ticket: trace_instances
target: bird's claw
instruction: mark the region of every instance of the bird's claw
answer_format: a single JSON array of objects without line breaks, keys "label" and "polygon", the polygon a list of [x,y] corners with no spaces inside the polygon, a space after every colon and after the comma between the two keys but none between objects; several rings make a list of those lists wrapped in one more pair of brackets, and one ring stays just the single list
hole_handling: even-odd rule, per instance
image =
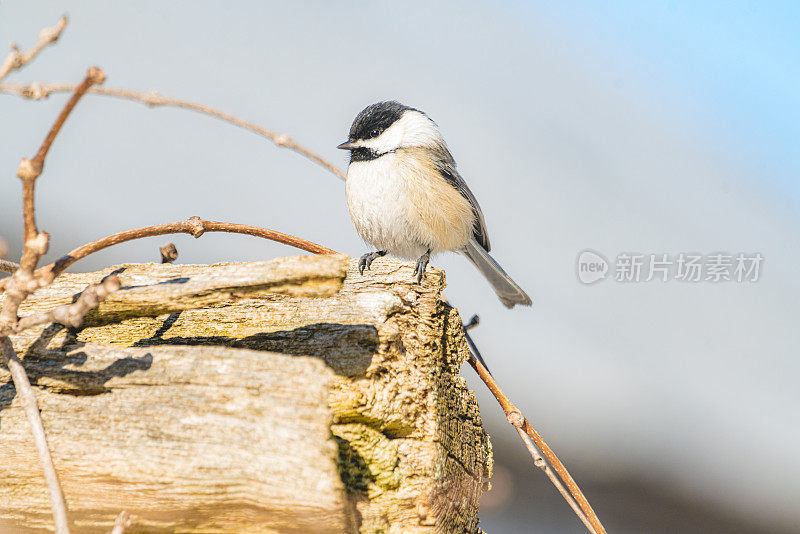
[{"label": "bird's claw", "polygon": [[422,279],[426,278],[426,268],[429,262],[430,258],[430,250],[429,250],[419,258],[416,263],[413,274],[412,276],[416,276],[417,280],[417,283],[421,283]]},{"label": "bird's claw", "polygon": [[360,257],[358,267],[359,273],[363,276],[365,270],[370,270],[371,264],[378,257],[382,257],[387,253],[384,251],[377,251],[364,254]]}]

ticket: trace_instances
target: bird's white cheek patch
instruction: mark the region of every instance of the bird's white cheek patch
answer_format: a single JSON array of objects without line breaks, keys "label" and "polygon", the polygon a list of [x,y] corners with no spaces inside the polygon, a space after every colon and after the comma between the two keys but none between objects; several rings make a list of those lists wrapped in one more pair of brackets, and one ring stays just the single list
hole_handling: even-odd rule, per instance
[{"label": "bird's white cheek patch", "polygon": [[442,142],[440,134],[433,123],[428,117],[417,111],[407,111],[403,116],[378,136],[372,139],[358,141],[356,145],[368,148],[380,154],[390,152],[405,147],[433,146]]},{"label": "bird's white cheek patch", "polygon": [[397,147],[414,147],[431,146],[442,142],[441,136],[433,122],[425,115],[417,111],[407,111],[400,120],[394,124],[402,128],[402,135]]},{"label": "bird's white cheek patch", "polygon": [[378,136],[372,139],[360,141],[364,147],[369,148],[380,154],[392,151],[399,147],[404,135],[404,129],[400,122],[402,121],[396,121],[395,123]]}]

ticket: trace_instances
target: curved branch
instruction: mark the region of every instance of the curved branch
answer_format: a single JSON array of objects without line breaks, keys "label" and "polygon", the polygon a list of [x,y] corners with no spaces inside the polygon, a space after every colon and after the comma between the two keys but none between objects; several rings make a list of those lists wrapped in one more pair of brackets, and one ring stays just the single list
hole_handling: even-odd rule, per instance
[{"label": "curved branch", "polygon": [[[72,264],[91,254],[112,246],[129,241],[147,237],[185,233],[198,238],[206,232],[219,232],[245,234],[278,242],[316,254],[339,254],[334,250],[300,238],[265,228],[233,223],[216,222],[203,220],[198,217],[192,217],[184,221],[151,226],[120,232],[81,246],[73,250],[52,263],[37,270],[35,274],[37,279],[51,281]],[[0,290],[4,289],[8,279],[2,279],[0,283]]]},{"label": "curved branch", "polygon": [[[254,123],[204,105],[182,100],[166,97],[154,91],[144,92],[117,88],[93,87],[87,93],[108,96],[141,102],[151,107],[166,106],[181,108],[199,112],[222,120],[251,131],[269,139],[277,146],[292,150],[311,160],[342,179],[346,179],[346,175],[342,170],[313,152],[298,144],[288,135],[271,131]],[[34,82],[28,85],[10,84],[0,85],[0,92],[11,94],[30,99],[37,100],[49,97],[52,93],[63,93],[73,91],[76,86],[68,84],[43,84]]]}]

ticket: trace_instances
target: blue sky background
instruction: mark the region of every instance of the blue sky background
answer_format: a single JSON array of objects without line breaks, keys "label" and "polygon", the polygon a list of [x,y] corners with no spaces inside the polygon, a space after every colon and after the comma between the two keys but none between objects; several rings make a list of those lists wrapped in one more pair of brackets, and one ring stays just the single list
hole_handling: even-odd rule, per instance
[{"label": "blue sky background", "polygon": [[[486,217],[495,257],[534,299],[533,309],[504,310],[484,281],[462,257],[443,254],[431,263],[447,270],[448,296],[466,318],[479,312],[483,321],[474,334],[499,382],[563,458],[613,532],[797,532],[800,522],[799,387],[800,250],[797,246],[800,162],[796,143],[800,133],[798,4],[786,2],[421,2],[387,3],[152,1],[136,2],[5,0],[0,5],[0,42],[28,46],[66,10],[71,20],[59,43],[6,81],[78,81],[90,64],[104,67],[108,86],[150,90],[210,105],[284,133],[344,167],[346,156],[336,149],[356,113],[371,102],[395,98],[426,111],[439,125]],[[345,207],[342,182],[311,163],[252,134],[194,113],[90,96],[82,101],[52,148],[37,191],[40,226],[52,234],[51,257],[113,232],[192,216],[271,227],[358,257],[367,249],[354,232]],[[530,462],[486,389],[466,370],[465,376],[478,395],[499,464],[495,498],[488,493],[481,513],[487,532],[575,532],[581,527]],[[757,284],[620,284],[607,280],[586,288],[575,279],[575,256],[589,247],[613,259],[618,253],[762,253],[762,278]],[[13,176],[22,155],[31,156],[67,96],[32,103],[0,94],[0,233],[19,251],[19,183]],[[209,235],[197,240],[181,235],[174,238],[183,263],[264,259],[293,253],[292,249],[247,238]],[[124,262],[157,260],[162,238],[117,246],[75,266],[87,270]],[[760,462],[746,461],[757,450]]]},{"label": "blue sky background", "polygon": [[703,1],[649,2],[626,1],[604,2],[549,1],[541,2],[514,2],[515,7],[525,10],[530,18],[545,14],[551,22],[571,28],[576,53],[590,54],[621,84],[637,84],[640,96],[646,96],[653,107],[665,102],[669,108],[683,114],[691,114],[699,123],[706,123],[711,134],[719,136],[721,146],[737,146],[743,155],[739,160],[754,166],[760,171],[761,185],[779,196],[787,195],[794,208],[800,199],[800,152],[797,148],[800,137],[800,30],[800,3],[787,1],[754,2]]}]

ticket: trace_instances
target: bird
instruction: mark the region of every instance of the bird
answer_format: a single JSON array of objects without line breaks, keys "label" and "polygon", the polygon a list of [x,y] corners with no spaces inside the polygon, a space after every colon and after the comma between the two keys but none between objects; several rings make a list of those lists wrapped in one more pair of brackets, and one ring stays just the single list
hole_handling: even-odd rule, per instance
[{"label": "bird", "polygon": [[519,305],[531,305],[531,299],[489,254],[490,244],[483,213],[475,197],[456,168],[456,163],[435,122],[424,112],[395,101],[384,101],[370,105],[357,114],[349,131],[348,139],[336,147],[351,153],[346,178],[346,196],[348,209],[357,233],[378,250],[361,255],[357,266],[362,277],[374,260],[387,254],[405,259],[416,260],[413,275],[420,284],[432,255],[447,251],[459,252],[468,258],[489,283],[503,304],[509,308]]}]

